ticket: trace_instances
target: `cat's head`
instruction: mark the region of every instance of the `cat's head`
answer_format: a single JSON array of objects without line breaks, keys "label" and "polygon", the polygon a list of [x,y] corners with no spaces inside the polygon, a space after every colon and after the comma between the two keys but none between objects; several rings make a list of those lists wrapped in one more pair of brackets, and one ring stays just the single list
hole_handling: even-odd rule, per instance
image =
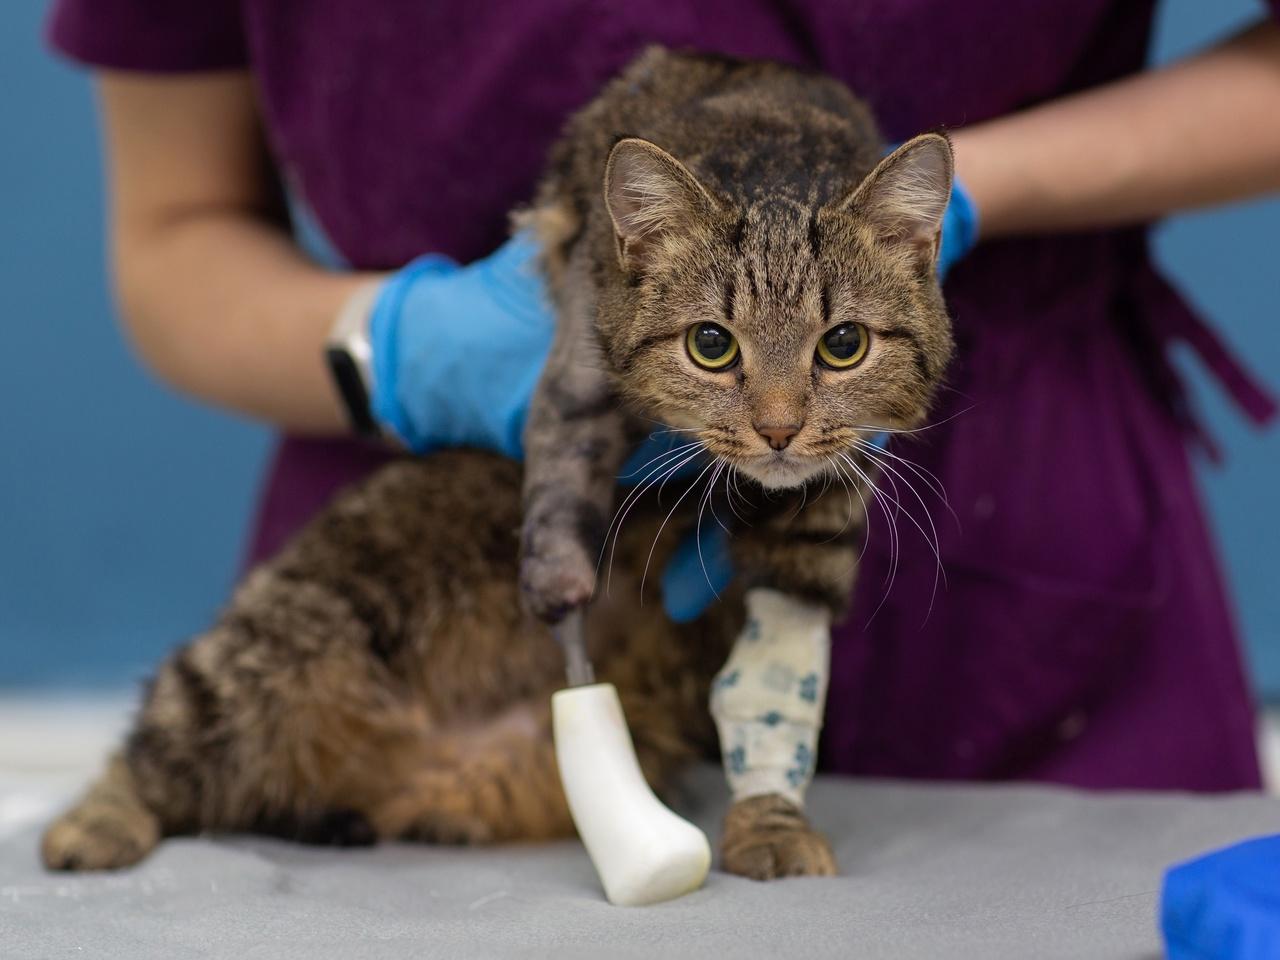
[{"label": "cat's head", "polygon": [[686,166],[651,142],[632,138],[616,143],[608,160],[604,187],[623,280],[605,295],[601,311],[603,343],[625,396],[645,414],[678,428],[692,428],[711,454],[721,456],[768,488],[795,487],[831,470],[832,458],[879,430],[909,428],[922,421],[952,351],[950,325],[934,271],[941,225],[952,183],[952,151],[944,135],[926,134],[903,144],[846,194],[814,208],[784,199],[743,208],[707,190]]}]

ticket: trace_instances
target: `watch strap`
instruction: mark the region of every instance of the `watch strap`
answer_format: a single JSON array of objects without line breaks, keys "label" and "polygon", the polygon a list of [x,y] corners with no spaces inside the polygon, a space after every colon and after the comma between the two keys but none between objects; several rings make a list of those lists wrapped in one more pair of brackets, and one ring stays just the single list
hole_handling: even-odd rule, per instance
[{"label": "watch strap", "polygon": [[372,347],[369,332],[369,320],[380,289],[380,282],[372,281],[363,285],[350,295],[339,312],[325,344],[326,360],[354,431],[362,437],[380,437],[384,433],[371,411],[374,385]]}]

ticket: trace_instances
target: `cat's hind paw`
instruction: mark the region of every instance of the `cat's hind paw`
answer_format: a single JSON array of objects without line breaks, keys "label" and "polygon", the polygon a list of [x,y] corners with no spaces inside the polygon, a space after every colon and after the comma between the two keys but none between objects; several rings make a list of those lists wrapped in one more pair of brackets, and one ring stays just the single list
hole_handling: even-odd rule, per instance
[{"label": "cat's hind paw", "polygon": [[155,818],[146,812],[125,807],[111,807],[87,803],[70,811],[51,824],[43,836],[40,851],[45,866],[51,870],[74,871],[107,870],[131,866],[146,857],[161,839],[159,825]]}]

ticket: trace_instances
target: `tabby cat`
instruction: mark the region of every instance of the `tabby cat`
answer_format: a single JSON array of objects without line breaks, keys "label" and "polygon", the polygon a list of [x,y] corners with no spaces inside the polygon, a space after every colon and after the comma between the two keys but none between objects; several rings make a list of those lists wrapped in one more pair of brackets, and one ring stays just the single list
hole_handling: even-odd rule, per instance
[{"label": "tabby cat", "polygon": [[[844,612],[850,597],[874,456],[868,436],[921,422],[951,353],[950,327],[934,272],[941,219],[951,187],[951,150],[944,135],[924,134],[887,156],[868,110],[839,82],[780,66],[650,49],[569,122],[534,205],[517,219],[538,234],[559,320],[553,351],[531,407],[524,467],[487,453],[457,450],[394,463],[338,498],[276,557],[250,573],[212,629],[171,654],[149,685],[132,733],[87,795],[45,832],[41,854],[49,868],[80,870],[120,867],[139,861],[165,836],[203,831],[257,831],[318,843],[363,844],[386,838],[469,844],[558,837],[572,832],[549,734],[549,694],[563,685],[564,661],[549,626],[583,605],[596,674],[618,687],[646,776],[659,790],[685,762],[716,750],[707,692],[743,622],[743,590],[760,585]],[[756,878],[835,871],[830,849],[793,802],[767,795],[736,804],[727,817],[720,855],[724,869]],[[660,570],[682,534],[711,515],[732,528],[737,581],[697,622],[678,626],[665,619],[648,569]],[[693,445],[648,466],[624,503],[626,522],[610,524],[623,455],[657,423]],[[695,451],[707,465],[693,481],[668,476]]]}]

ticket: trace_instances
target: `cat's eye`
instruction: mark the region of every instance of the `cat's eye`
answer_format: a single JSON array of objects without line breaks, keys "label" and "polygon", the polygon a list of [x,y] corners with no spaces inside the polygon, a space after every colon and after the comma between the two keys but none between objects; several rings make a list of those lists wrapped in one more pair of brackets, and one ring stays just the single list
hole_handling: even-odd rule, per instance
[{"label": "cat's eye", "polygon": [[832,328],[825,333],[819,341],[816,352],[817,359],[825,366],[836,369],[848,369],[859,363],[866,355],[870,342],[870,336],[865,326],[859,323],[845,323]]},{"label": "cat's eye", "polygon": [[702,323],[691,326],[686,336],[686,344],[689,355],[695,363],[707,370],[724,370],[733,364],[740,354],[737,339],[725,327],[712,323]]}]

